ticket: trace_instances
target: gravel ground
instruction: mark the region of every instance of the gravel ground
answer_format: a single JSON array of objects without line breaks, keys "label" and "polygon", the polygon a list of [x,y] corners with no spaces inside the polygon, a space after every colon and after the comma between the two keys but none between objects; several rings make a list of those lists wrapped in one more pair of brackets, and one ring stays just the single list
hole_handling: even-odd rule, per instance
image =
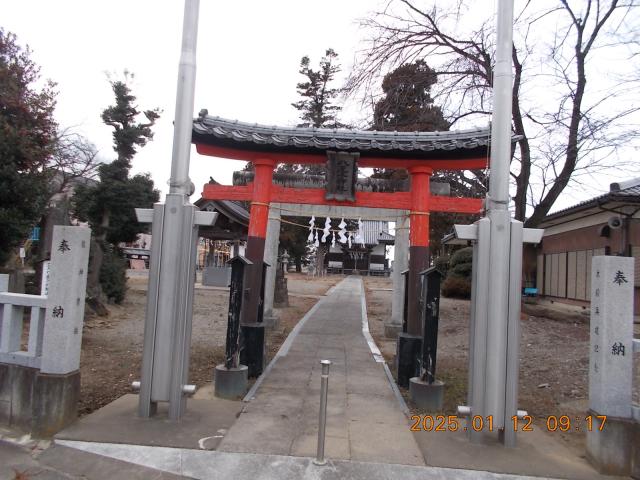
[{"label": "gravel ground", "polygon": [[[527,410],[541,426],[549,415],[583,416],[587,410],[589,332],[587,323],[580,320],[523,315],[521,324],[520,407]],[[106,317],[89,317],[85,321],[81,362],[82,379],[80,413],[87,414],[129,392],[131,382],[139,378],[147,284],[146,275],[129,278],[127,298],[122,305],[109,305],[110,315]],[[453,415],[457,405],[466,404],[469,301],[442,298],[441,303],[440,330],[438,342],[438,377],[447,382],[444,411]],[[228,306],[228,292],[223,289],[197,288],[195,294],[190,376],[190,382],[200,386],[210,382],[213,367],[222,361],[226,331],[226,317]],[[326,291],[344,277],[334,275],[321,278],[312,278],[302,274],[288,273],[288,283],[290,307],[276,310],[281,318],[279,328],[269,334],[269,356],[273,356],[292,328]],[[395,354],[395,340],[384,338],[383,320],[391,315],[391,279],[379,277],[365,277],[370,329],[375,340],[391,365]],[[584,435],[580,433],[557,433],[578,455],[584,453]],[[636,354],[635,385],[640,387],[640,357]],[[636,389],[635,402],[640,398]]]},{"label": "gravel ground", "polygon": [[[108,305],[109,315],[105,317],[91,316],[85,319],[81,359],[81,394],[79,410],[81,415],[87,414],[109,403],[122,395],[131,391],[130,386],[132,381],[139,379],[146,303],[147,277],[135,271],[128,280],[127,297],[121,305]],[[212,381],[212,372],[215,365],[222,362],[225,344],[228,306],[228,290],[204,287],[195,289],[194,300],[190,370],[189,381],[199,387]],[[273,356],[292,328],[316,302],[316,298],[322,295],[343,277],[334,276],[321,278],[312,278],[291,272],[288,276],[289,308],[275,309],[281,319],[278,329],[270,331],[268,339],[269,356]]]},{"label": "gravel ground", "polygon": [[[558,315],[554,319],[523,314],[521,324],[519,406],[533,417],[534,423],[544,427],[548,416],[568,415],[572,418],[585,415],[588,407],[588,375],[589,335],[588,316],[583,319]],[[468,325],[470,301],[441,298],[440,311],[437,362],[437,377],[446,382],[444,410],[446,414],[455,414],[457,405],[466,405],[468,358]],[[384,319],[391,316],[391,282],[390,278],[366,277],[365,281],[370,330],[388,362],[392,365],[396,347],[395,341],[384,337]],[[563,432],[554,432],[578,455],[584,455],[585,437],[584,432]],[[640,386],[640,355],[636,354],[634,386]],[[638,402],[638,388],[633,395]]]}]

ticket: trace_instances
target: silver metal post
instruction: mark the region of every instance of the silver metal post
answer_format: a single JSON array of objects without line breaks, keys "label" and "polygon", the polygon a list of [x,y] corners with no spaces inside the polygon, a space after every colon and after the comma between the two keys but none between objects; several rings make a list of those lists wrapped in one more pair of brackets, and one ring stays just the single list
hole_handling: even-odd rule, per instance
[{"label": "silver metal post", "polygon": [[491,154],[489,188],[487,206],[489,210],[507,210],[509,199],[509,172],[511,153],[512,84],[513,80],[512,69],[513,8],[513,0],[498,0],[497,23],[496,62],[494,69],[493,88],[493,110],[491,130]]},{"label": "silver metal post", "polygon": [[328,384],[329,372],[331,361],[329,360],[321,360],[320,362],[322,366],[320,402],[318,438],[317,449],[317,455],[313,463],[317,465],[325,465],[326,461],[324,457],[325,436],[326,426],[326,412],[327,404]]},{"label": "silver metal post", "polygon": [[[506,447],[516,446],[516,432],[509,428],[509,419],[520,412],[517,408],[519,357],[520,282],[522,263],[522,243],[538,243],[542,235],[542,230],[524,229],[521,222],[513,220],[509,211],[509,174],[511,155],[512,85],[513,0],[498,0],[496,56],[493,83],[493,111],[491,136],[490,183],[486,201],[487,215],[472,226],[455,226],[458,238],[475,241],[473,257],[472,304],[469,350],[469,383],[468,406],[459,407],[459,414],[493,418],[494,429],[504,432],[500,437]],[[475,443],[483,442],[485,435],[468,427],[469,439]]]},{"label": "silver metal post", "polygon": [[189,196],[193,193],[189,176],[189,166],[195,89],[196,71],[196,52],[198,28],[199,0],[185,0],[181,53],[178,77],[174,127],[173,150],[170,183],[170,192]]},{"label": "silver metal post", "polygon": [[181,55],[178,75],[170,188],[164,204],[156,204],[153,210],[138,209],[139,221],[152,221],[153,243],[152,247],[141,379],[134,387],[139,386],[139,416],[144,417],[155,415],[158,402],[169,402],[168,418],[172,420],[179,420],[185,412],[187,396],[194,392],[196,388],[188,384],[194,280],[198,233],[198,225],[210,225],[215,222],[217,214],[212,217],[206,217],[210,212],[199,212],[187,199],[195,190],[188,176],[194,101],[199,0],[185,0]]},{"label": "silver metal post", "polygon": [[508,339],[509,289],[510,256],[511,252],[510,236],[511,216],[508,209],[509,201],[509,172],[511,152],[512,81],[513,0],[499,0],[497,18],[496,65],[494,69],[492,132],[491,142],[490,183],[489,193],[487,197],[487,215],[490,220],[489,276],[491,280],[488,290],[486,344],[486,360],[484,402],[483,411],[477,413],[484,416],[492,415],[496,428],[505,428],[505,406]]}]

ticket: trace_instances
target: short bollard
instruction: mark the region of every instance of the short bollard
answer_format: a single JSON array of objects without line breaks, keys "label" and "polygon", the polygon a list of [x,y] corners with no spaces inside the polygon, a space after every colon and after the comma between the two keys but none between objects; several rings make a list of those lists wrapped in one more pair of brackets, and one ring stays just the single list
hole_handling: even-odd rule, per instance
[{"label": "short bollard", "polygon": [[325,465],[326,461],[324,457],[325,435],[328,386],[329,370],[331,364],[331,360],[321,360],[320,362],[322,366],[320,399],[319,422],[317,452],[316,459],[312,462],[317,465]]}]

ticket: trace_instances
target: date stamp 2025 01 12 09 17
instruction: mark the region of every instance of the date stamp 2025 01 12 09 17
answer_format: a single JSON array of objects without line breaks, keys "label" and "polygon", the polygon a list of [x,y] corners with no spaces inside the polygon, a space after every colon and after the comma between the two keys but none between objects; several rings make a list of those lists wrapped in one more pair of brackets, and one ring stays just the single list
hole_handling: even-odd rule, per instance
[{"label": "date stamp 2025 01 12 09 17", "polygon": [[[449,431],[454,432],[460,430],[465,431],[469,430],[490,432],[494,431],[493,416],[476,416],[465,418],[461,418],[455,415],[412,415],[410,431],[429,431],[442,432]],[[549,432],[587,431],[597,430],[602,431],[606,422],[606,415],[588,415],[583,417],[564,415],[550,415],[546,417],[544,425]],[[511,419],[511,424],[506,428],[512,428],[516,431],[528,432],[534,429],[533,417],[528,415],[521,418],[514,415]]]}]

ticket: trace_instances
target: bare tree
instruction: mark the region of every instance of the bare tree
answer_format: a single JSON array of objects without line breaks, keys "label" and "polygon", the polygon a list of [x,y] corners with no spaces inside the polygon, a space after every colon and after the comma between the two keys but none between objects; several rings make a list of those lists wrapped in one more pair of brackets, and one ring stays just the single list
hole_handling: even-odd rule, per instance
[{"label": "bare tree", "polygon": [[52,171],[55,180],[51,184],[51,195],[55,195],[59,193],[67,191],[74,181],[85,181],[97,178],[97,169],[100,163],[98,160],[96,147],[84,137],[71,129],[71,127],[58,132],[52,154],[49,159],[48,165],[48,169]]},{"label": "bare tree", "polygon": [[[635,29],[640,20],[637,9],[638,0],[559,0],[540,9],[540,2],[522,0],[517,2],[512,59],[514,68],[512,129],[519,139],[512,160],[511,173],[515,189],[515,218],[525,220],[528,207],[532,207],[526,225],[535,226],[541,222],[569,182],[580,182],[582,176],[606,168],[628,167],[631,163],[616,159],[617,150],[637,135],[637,128],[629,123],[639,110],[637,89],[640,79],[610,74],[612,61],[623,58],[629,63],[638,62],[638,35]],[[369,98],[384,73],[404,63],[425,59],[440,77],[433,94],[453,124],[458,125],[490,116],[494,58],[494,18],[472,24],[478,13],[469,14],[469,9],[479,7],[461,0],[448,10],[423,6],[419,0],[389,0],[385,9],[362,21],[372,34],[368,46],[361,54],[346,87],[351,94],[362,93]]]},{"label": "bare tree", "polygon": [[71,207],[70,200],[75,185],[91,182],[97,176],[97,168],[99,164],[96,147],[80,134],[74,132],[72,128],[58,131],[53,145],[51,154],[48,158],[46,166],[49,180],[48,202],[40,222],[41,234],[36,265],[36,278],[38,283],[41,278],[42,261],[50,259],[53,230],[54,225],[67,225],[71,224],[70,211]]}]

